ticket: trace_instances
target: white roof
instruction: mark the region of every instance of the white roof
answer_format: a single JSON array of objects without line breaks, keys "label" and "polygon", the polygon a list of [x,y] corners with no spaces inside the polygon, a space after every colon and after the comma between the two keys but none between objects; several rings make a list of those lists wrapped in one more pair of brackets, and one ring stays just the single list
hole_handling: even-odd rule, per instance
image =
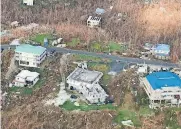
[{"label": "white roof", "polygon": [[143,65],[138,68],[138,73],[145,73],[143,72],[147,71],[147,65]]},{"label": "white roof", "polygon": [[15,39],[9,44],[12,45],[20,45],[20,40],[19,39]]},{"label": "white roof", "polygon": [[39,73],[35,72],[31,72],[27,70],[23,70],[16,76],[18,77],[26,79],[25,78],[27,79],[25,80],[32,81],[39,76]]},{"label": "white roof", "polygon": [[103,73],[101,72],[95,71],[91,71],[84,69],[80,68],[76,68],[67,78],[67,79],[71,79],[77,81],[83,82],[91,84],[95,82],[93,81],[99,80],[103,75]]},{"label": "white roof", "polygon": [[87,21],[91,21],[98,22],[101,20],[101,17],[97,17],[89,16],[89,19],[88,17]]}]

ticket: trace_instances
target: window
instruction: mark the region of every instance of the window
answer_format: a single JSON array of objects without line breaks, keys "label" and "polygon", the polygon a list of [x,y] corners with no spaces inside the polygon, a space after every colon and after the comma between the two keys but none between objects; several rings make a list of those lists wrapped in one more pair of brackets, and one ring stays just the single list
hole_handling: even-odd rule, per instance
[{"label": "window", "polygon": [[20,61],[20,65],[21,64],[29,65],[29,62],[25,61]]}]

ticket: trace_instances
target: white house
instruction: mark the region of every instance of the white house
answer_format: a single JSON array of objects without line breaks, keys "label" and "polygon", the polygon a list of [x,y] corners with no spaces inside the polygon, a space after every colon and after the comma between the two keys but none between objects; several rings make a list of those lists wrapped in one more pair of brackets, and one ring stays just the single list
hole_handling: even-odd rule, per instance
[{"label": "white house", "polygon": [[150,102],[150,107],[152,108],[156,107],[160,107],[161,105],[174,106],[172,105],[180,106],[181,104],[181,80],[177,74],[170,72],[160,71],[162,72],[155,72],[148,75],[144,78],[141,79],[141,80],[143,83],[144,88],[149,98]]},{"label": "white house", "polygon": [[15,46],[19,46],[20,44],[20,39],[15,39],[8,45]]},{"label": "white house", "polygon": [[17,46],[15,50],[15,60],[18,61],[18,62],[20,66],[33,67],[39,67],[39,66],[46,57],[46,48],[45,48],[41,46],[34,46],[27,44],[22,44],[18,46]]},{"label": "white house", "polygon": [[81,68],[77,68],[67,77],[68,89],[72,90],[76,90],[77,91],[81,94],[91,103],[96,103],[103,102],[103,104],[105,100],[108,96],[104,90],[98,83],[100,79],[103,75],[103,73],[96,71],[91,71],[84,69]]},{"label": "white house", "polygon": [[140,74],[144,74],[148,72],[147,69],[148,71],[148,65],[147,64],[143,64],[141,65],[137,65],[139,66],[138,69],[137,73]]},{"label": "white house", "polygon": [[16,79],[14,79],[12,84],[15,86],[22,87],[27,86],[31,86],[35,85],[38,80],[39,80],[39,76],[40,74],[36,72],[31,72],[27,70],[23,70],[14,78]]},{"label": "white house", "polygon": [[88,16],[90,17],[87,19],[87,26],[92,28],[93,27],[100,27],[101,23],[101,18],[99,17]]},{"label": "white house", "polygon": [[34,0],[23,0],[23,4],[30,6],[33,6],[34,2]]}]

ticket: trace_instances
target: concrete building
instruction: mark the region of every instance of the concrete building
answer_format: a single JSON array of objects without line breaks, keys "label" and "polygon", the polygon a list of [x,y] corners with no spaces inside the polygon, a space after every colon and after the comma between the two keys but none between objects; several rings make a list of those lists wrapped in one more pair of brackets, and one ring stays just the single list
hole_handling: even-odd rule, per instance
[{"label": "concrete building", "polygon": [[152,52],[155,57],[159,59],[168,60],[170,57],[170,45],[166,44],[158,44],[153,47],[152,48]]},{"label": "concrete building", "polygon": [[39,80],[39,76],[40,74],[36,72],[31,72],[27,70],[23,70],[14,78],[16,79],[14,79],[12,84],[15,86],[22,87],[27,86],[31,86],[35,85],[38,80]]},{"label": "concrete building", "polygon": [[92,28],[93,27],[100,27],[101,25],[101,18],[99,17],[88,16],[90,17],[87,19],[87,26]]},{"label": "concrete building", "polygon": [[17,46],[15,50],[15,60],[18,61],[18,62],[20,66],[33,67],[39,67],[39,66],[46,57],[46,48],[39,46],[34,46],[27,44],[23,44],[18,46]]},{"label": "concrete building", "polygon": [[68,89],[72,90],[76,90],[77,91],[85,97],[90,103],[94,103],[105,102],[105,100],[108,96],[104,90],[98,83],[100,79],[103,75],[103,73],[96,71],[90,71],[85,69],[79,68],[77,68],[67,77]]},{"label": "concrete building", "polygon": [[147,73],[148,71],[148,65],[146,64],[141,64],[143,65],[139,64],[138,67],[137,73],[143,75]]},{"label": "concrete building", "polygon": [[160,71],[162,72],[155,72],[148,75],[144,78],[141,79],[141,82],[143,82],[143,85],[146,92],[149,98],[150,102],[150,107],[152,108],[159,107],[163,105],[164,106],[171,106],[175,105],[176,106],[180,106],[181,104],[181,80],[177,74],[170,72]]}]

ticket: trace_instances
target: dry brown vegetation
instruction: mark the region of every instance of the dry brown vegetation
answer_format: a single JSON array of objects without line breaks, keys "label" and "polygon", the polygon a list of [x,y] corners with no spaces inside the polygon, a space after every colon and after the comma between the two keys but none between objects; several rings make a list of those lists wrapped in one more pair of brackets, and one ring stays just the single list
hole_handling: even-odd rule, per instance
[{"label": "dry brown vegetation", "polygon": [[[110,39],[115,40],[132,40],[137,37],[136,42],[140,41],[149,40],[158,42],[162,41],[168,36],[167,33],[172,34],[173,37],[170,37],[167,38],[175,40],[174,34],[180,34],[180,5],[179,1],[173,0],[172,1],[168,0],[161,0],[163,4],[153,4],[149,6],[144,6],[142,2],[138,0],[137,1],[133,0],[127,0],[105,1],[98,0],[94,1],[90,0],[86,1],[82,0],[74,2],[74,6],[68,7],[64,4],[68,2],[58,1],[57,5],[56,3],[49,0],[44,1],[45,4],[41,3],[41,1],[37,1],[34,7],[22,7],[20,1],[2,0],[2,23],[5,23],[16,20],[20,21],[23,23],[28,23],[35,22],[43,24],[61,24],[63,25],[68,24],[73,26],[82,25],[86,25],[86,19],[88,15],[94,15],[95,9],[98,7],[103,7],[107,12],[102,16],[104,22],[103,27],[109,35]],[[128,16],[125,21],[118,21],[117,14],[120,12],[125,12]],[[166,13],[161,9],[160,11],[160,6],[166,9]],[[112,10],[109,10],[110,6],[114,6]],[[156,40],[151,36],[157,36]],[[75,28],[78,32],[79,27]],[[71,31],[67,32],[71,34]],[[157,35],[151,35],[155,33]]]},{"label": "dry brown vegetation", "polygon": [[139,77],[135,75],[137,74],[132,73],[135,71],[131,70],[130,71],[124,72],[122,72],[119,76],[115,77],[115,79],[111,82],[109,83],[108,90],[110,95],[113,95],[116,104],[119,105],[123,102],[124,97],[126,93],[127,92],[131,90],[129,89],[133,86],[138,86],[139,84],[139,82],[135,82],[135,80],[139,79],[136,77]]},{"label": "dry brown vegetation", "polygon": [[[46,0],[42,2],[38,0],[34,3],[36,4],[32,7],[22,6],[21,1],[3,0],[2,3],[2,23],[6,24],[16,20],[26,24],[33,22],[41,24],[52,25],[58,33],[65,37],[65,39],[69,39],[73,37],[79,36],[84,42],[89,44],[90,41],[95,40],[105,42],[105,43],[111,40],[121,42],[131,42],[132,48],[136,48],[136,46],[139,46],[145,42],[150,42],[154,43],[163,42],[167,42],[171,44],[173,48],[172,53],[173,60],[177,60],[179,58],[181,51],[181,2],[178,0],[160,0],[159,4],[153,3],[149,5],[144,5],[142,0],[121,0],[109,1],[95,0],[97,1],[90,0],[86,1],[82,0],[76,1],[56,1]],[[89,15],[95,15],[95,10],[97,7],[101,7],[105,9],[106,13],[101,16],[103,19],[102,29],[96,30],[88,29],[86,26],[86,20]],[[118,17],[118,13],[126,14],[125,18]],[[70,7],[65,5],[70,2]],[[110,6],[114,6],[111,11]]]},{"label": "dry brown vegetation", "polygon": [[3,116],[2,122],[7,124],[2,124],[2,128],[11,129],[17,128],[20,129],[71,129],[92,129],[90,128],[97,129],[113,129],[112,122],[112,117],[110,116],[114,116],[115,113],[110,111],[103,111],[105,112],[97,111],[91,111],[87,113],[85,112],[66,112],[62,110],[59,108],[51,106],[46,107],[44,106],[40,103],[39,102],[35,102],[35,103],[28,104],[13,108],[12,110],[6,113],[5,111],[2,115],[2,118]]}]

